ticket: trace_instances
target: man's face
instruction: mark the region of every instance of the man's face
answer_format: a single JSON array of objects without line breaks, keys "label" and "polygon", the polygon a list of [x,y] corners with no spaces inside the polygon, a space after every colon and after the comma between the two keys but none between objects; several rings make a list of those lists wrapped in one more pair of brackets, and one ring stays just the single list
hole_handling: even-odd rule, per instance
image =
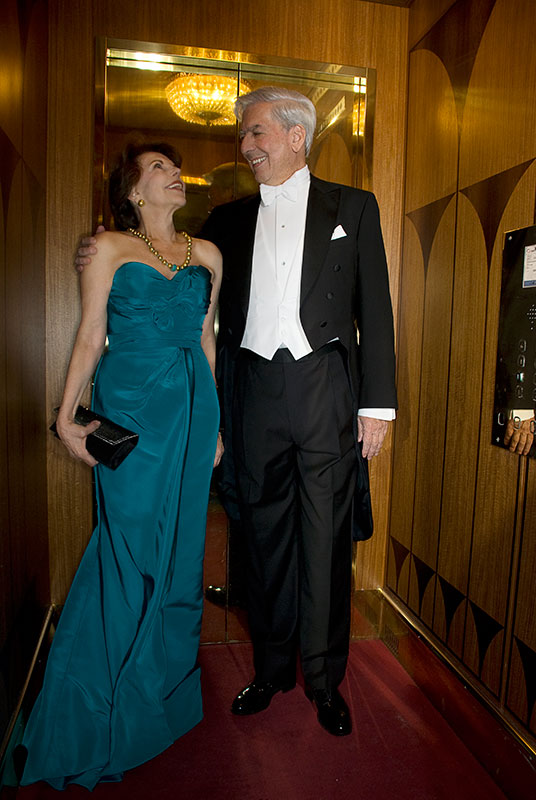
[{"label": "man's face", "polygon": [[241,151],[251,168],[258,183],[273,185],[280,185],[285,181],[298,169],[305,165],[305,159],[303,139],[304,133],[301,125],[293,126],[288,132],[272,115],[272,104],[264,102],[249,106],[244,112],[240,129]]}]

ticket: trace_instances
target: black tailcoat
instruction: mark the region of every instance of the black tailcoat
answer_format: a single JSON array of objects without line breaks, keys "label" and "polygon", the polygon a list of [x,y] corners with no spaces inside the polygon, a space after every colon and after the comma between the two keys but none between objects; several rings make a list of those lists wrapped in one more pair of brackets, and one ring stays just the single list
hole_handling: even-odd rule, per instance
[{"label": "black tailcoat", "polygon": [[[374,195],[365,191],[321,180],[311,175],[306,222],[301,286],[300,315],[305,333],[314,351],[335,339],[339,340],[346,354],[355,408],[378,407],[396,408],[395,371],[393,322],[386,261],[377,205]],[[260,198],[259,194],[214,208],[200,236],[214,242],[223,254],[223,278],[220,299],[220,328],[218,338],[218,352],[234,355],[238,352],[244,331],[249,300],[254,239]],[[368,538],[372,531],[366,466],[359,457],[361,471],[358,486],[359,499],[356,504],[357,538]],[[343,235],[332,239],[337,228]]]}]

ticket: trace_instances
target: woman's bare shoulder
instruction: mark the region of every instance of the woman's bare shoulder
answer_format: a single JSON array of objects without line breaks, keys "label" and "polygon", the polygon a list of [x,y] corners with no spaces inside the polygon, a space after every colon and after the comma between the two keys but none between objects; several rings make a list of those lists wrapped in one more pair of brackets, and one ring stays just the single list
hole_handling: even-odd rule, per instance
[{"label": "woman's bare shoulder", "polygon": [[95,234],[96,241],[97,253],[99,257],[105,259],[110,266],[119,266],[132,248],[132,236],[125,232],[115,231],[105,231]]},{"label": "woman's bare shoulder", "polygon": [[213,243],[206,240],[194,238],[193,243],[192,263],[197,263],[207,267],[217,275],[221,274],[222,264],[222,257],[220,251]]},{"label": "woman's bare shoulder", "polygon": [[108,280],[122,263],[126,260],[125,257],[131,244],[131,237],[127,234],[121,232],[107,231],[95,233],[95,242],[96,252],[91,258],[91,260],[85,267],[81,277],[84,277],[86,272],[96,278],[100,276]]},{"label": "woman's bare shoulder", "polygon": [[119,231],[104,231],[95,234],[98,249],[106,248],[110,251],[118,249],[122,249],[132,241],[132,237],[127,232]]}]

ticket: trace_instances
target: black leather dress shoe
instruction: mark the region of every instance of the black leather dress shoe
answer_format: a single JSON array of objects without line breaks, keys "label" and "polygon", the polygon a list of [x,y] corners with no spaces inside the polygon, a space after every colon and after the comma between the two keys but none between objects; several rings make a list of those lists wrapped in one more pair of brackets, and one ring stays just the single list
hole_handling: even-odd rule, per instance
[{"label": "black leather dress shoe", "polygon": [[352,723],[350,713],[347,705],[337,689],[329,690],[320,690],[307,688],[305,691],[306,695],[313,703],[316,708],[318,721],[323,728],[331,734],[337,736],[342,736],[350,734],[352,730]]},{"label": "black leather dress shoe", "polygon": [[220,607],[236,607],[245,608],[245,602],[242,598],[230,591],[230,593],[226,586],[219,586],[209,585],[205,590],[205,598],[210,602]]},{"label": "black leather dress shoe", "polygon": [[260,682],[254,681],[239,693],[232,703],[231,710],[233,714],[240,715],[248,715],[257,713],[268,708],[273,697],[279,691],[286,692],[291,690],[294,686],[276,686],[268,682]]}]

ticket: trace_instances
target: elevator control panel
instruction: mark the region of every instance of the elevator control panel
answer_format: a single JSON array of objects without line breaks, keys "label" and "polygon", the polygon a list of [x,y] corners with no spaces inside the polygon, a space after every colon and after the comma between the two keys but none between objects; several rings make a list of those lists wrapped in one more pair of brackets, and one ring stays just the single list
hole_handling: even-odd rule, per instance
[{"label": "elevator control panel", "polygon": [[536,399],[536,225],[506,233],[503,252],[501,300],[500,305],[492,442],[519,454],[536,456],[536,423],[535,419]]}]

